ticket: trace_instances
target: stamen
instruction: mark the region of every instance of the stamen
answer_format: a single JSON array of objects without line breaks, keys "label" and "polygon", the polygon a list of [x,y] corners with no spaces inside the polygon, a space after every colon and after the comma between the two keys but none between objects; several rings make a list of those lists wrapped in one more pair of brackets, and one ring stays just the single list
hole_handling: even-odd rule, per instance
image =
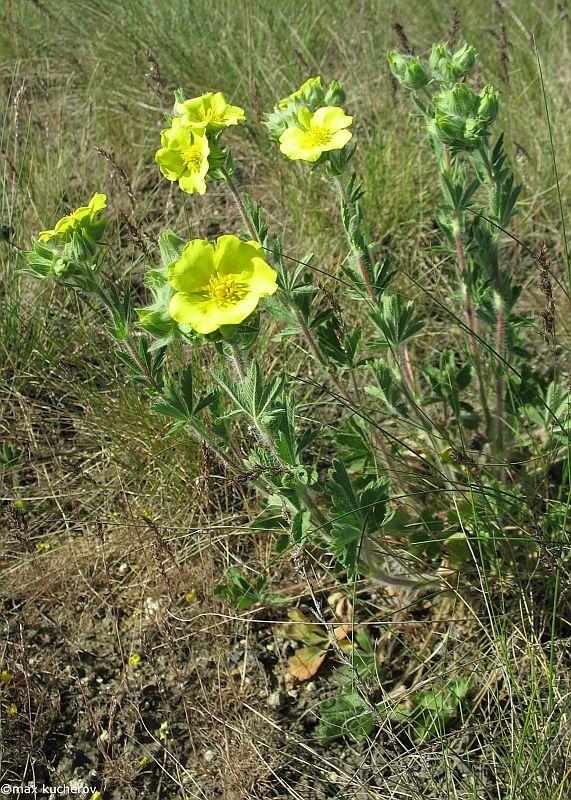
[{"label": "stamen", "polygon": [[310,138],[312,139],[314,146],[321,146],[329,144],[332,138],[333,134],[331,130],[323,126],[311,125],[309,132]]},{"label": "stamen", "polygon": [[203,159],[202,148],[200,144],[196,144],[191,146],[188,150],[181,152],[181,157],[186,167],[193,172],[199,172],[202,165]]},{"label": "stamen", "polygon": [[221,308],[226,307],[237,303],[244,298],[247,292],[247,288],[245,284],[241,283],[232,275],[225,275],[221,276],[215,273],[210,279],[206,287],[206,294],[211,299]]}]

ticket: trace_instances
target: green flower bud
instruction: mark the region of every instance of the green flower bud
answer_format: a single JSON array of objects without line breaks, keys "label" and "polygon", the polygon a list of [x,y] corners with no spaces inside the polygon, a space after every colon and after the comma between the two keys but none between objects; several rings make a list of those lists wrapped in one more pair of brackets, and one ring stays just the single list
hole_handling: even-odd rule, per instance
[{"label": "green flower bud", "polygon": [[459,117],[443,114],[437,111],[434,119],[429,125],[430,131],[434,134],[445,144],[454,149],[460,149],[464,141],[465,121]]},{"label": "green flower bud", "polygon": [[323,103],[326,106],[340,106],[344,105],[346,98],[346,93],[343,84],[337,81],[332,81],[326,94],[325,95]]},{"label": "green flower bud", "polygon": [[277,107],[272,110],[274,111],[264,114],[263,121],[269,132],[270,138],[275,141],[279,140],[281,135],[289,128],[297,124],[297,117],[295,113],[282,110]]},{"label": "green flower bud", "polygon": [[446,44],[442,43],[433,46],[430,58],[430,67],[435,78],[445,83],[454,83],[460,81],[470,73],[474,66],[476,58],[476,52],[474,48],[468,45],[465,45],[453,54],[449,50]]},{"label": "green flower bud", "polygon": [[466,77],[472,70],[475,64],[476,58],[476,50],[472,46],[465,44],[462,48],[455,52],[452,58],[453,65],[460,71],[462,77]]},{"label": "green flower bud", "polygon": [[389,64],[392,72],[401,85],[408,89],[415,90],[421,89],[428,84],[429,78],[424,68],[419,59],[413,56],[403,54],[396,50],[387,52]]},{"label": "green flower bud", "polygon": [[438,111],[442,112],[443,114],[456,116],[465,119],[471,116],[476,116],[479,110],[481,99],[479,95],[469,87],[464,84],[460,84],[450,89],[443,90],[434,96],[434,103]]},{"label": "green flower bud", "polygon": [[433,97],[436,110],[434,120],[429,124],[429,129],[432,133],[452,150],[457,151],[461,150],[470,151],[476,149],[482,142],[487,133],[486,128],[497,112],[497,97],[490,87],[486,87],[480,95],[464,84],[459,84],[449,89],[443,90]]},{"label": "green flower bud", "polygon": [[492,85],[486,85],[480,94],[480,102],[477,115],[481,124],[486,127],[492,124],[498,114],[499,106],[499,101],[497,92],[494,91]]},{"label": "green flower bud", "polygon": [[449,77],[447,75],[448,66],[451,61],[451,54],[446,44],[443,43],[433,45],[429,61],[430,68],[434,76],[437,80],[448,81]]}]

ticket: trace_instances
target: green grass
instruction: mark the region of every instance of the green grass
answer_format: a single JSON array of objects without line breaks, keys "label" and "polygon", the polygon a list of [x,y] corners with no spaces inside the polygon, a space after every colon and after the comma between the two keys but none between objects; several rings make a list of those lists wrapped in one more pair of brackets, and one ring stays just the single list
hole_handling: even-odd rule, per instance
[{"label": "green grass", "polygon": [[[256,117],[314,73],[345,82],[358,145],[357,169],[368,176],[365,208],[373,237],[400,267],[399,285],[433,320],[422,346],[435,353],[463,337],[445,310],[453,281],[436,256],[434,169],[419,120],[403,92],[392,86],[384,53],[398,44],[393,24],[401,23],[417,55],[427,55],[433,42],[446,38],[455,6],[460,13],[460,38],[478,47],[482,80],[500,88],[502,105],[498,128],[505,131],[509,156],[525,188],[513,234],[533,250],[545,240],[555,280],[558,340],[569,343],[567,244],[562,234],[571,199],[569,18],[563,4],[546,0],[530,3],[364,1],[230,2],[126,0],[122,2],[4,2],[0,44],[0,92],[4,108],[0,147],[2,171],[1,226],[0,444],[8,441],[20,454],[15,467],[4,471],[2,497],[25,505],[31,547],[48,542],[51,551],[32,556],[10,536],[0,555],[7,595],[34,644],[37,620],[47,614],[60,650],[47,647],[46,670],[34,665],[15,687],[17,706],[43,709],[32,721],[40,729],[59,730],[40,701],[46,686],[72,692],[64,673],[80,676],[75,640],[93,616],[114,624],[100,627],[104,668],[109,662],[121,680],[121,723],[130,744],[100,759],[110,798],[168,791],[175,797],[399,797],[564,800],[569,796],[569,608],[559,609],[548,579],[543,594],[529,578],[535,565],[515,561],[501,577],[481,575],[466,594],[451,591],[430,610],[400,608],[398,598],[366,601],[396,635],[385,656],[396,659],[388,699],[394,705],[431,685],[431,678],[473,671],[479,682],[463,719],[427,746],[396,736],[389,726],[359,750],[352,743],[320,749],[297,719],[270,720],[265,697],[271,689],[260,666],[248,689],[245,658],[233,672],[224,661],[231,644],[256,637],[249,618],[214,603],[212,590],[227,566],[237,566],[250,575],[269,569],[272,589],[304,597],[292,568],[277,561],[266,533],[253,534],[245,528],[258,509],[252,492],[217,478],[217,465],[207,465],[191,440],[164,438],[164,419],[147,414],[139,386],[125,380],[124,368],[113,360],[96,311],[60,289],[37,284],[17,272],[31,236],[100,190],[153,239],[167,223],[181,235],[210,236],[242,228],[232,206],[218,184],[203,198],[184,198],[159,176],[153,157],[173,90],[181,86],[190,96],[215,89],[246,109],[248,124],[228,135],[237,163],[236,181],[264,204],[274,234],[287,236],[287,252],[298,258],[315,251],[319,268],[334,275],[347,248],[339,232],[337,201],[324,177],[282,160]],[[152,726],[143,710],[131,720],[126,709],[143,709],[144,693],[124,666],[124,654],[144,648],[142,632],[150,637],[149,650],[172,665],[182,688],[191,663],[192,693],[164,684],[164,661],[146,679],[161,687]],[[131,284],[143,304],[142,273],[149,262],[114,215],[106,271]],[[535,314],[543,305],[532,260],[515,247],[512,260],[524,286],[522,309]],[[109,719],[109,697],[92,686],[85,702],[93,741]],[[567,556],[569,464],[561,475],[561,557]],[[160,619],[142,624],[146,600],[172,594],[177,598]],[[270,370],[278,369],[283,355],[267,334],[259,345]],[[3,649],[10,664],[23,663],[19,637],[7,633]],[[510,517],[516,535],[533,525],[514,497]],[[158,741],[159,722],[172,714],[179,722],[167,748]],[[125,171],[136,202],[132,209],[125,181],[95,147],[108,151]],[[304,376],[303,351],[289,343],[286,361]],[[509,83],[500,61],[500,23],[506,27]],[[472,512],[494,521],[496,510],[474,499]],[[32,753],[25,718],[13,739]],[[199,606],[187,607],[180,598],[198,586]],[[541,366],[549,357],[539,338],[533,361]],[[308,417],[323,404],[308,388]],[[147,778],[135,766],[144,754],[151,759]],[[3,715],[0,739],[8,742],[12,731]],[[142,519],[144,514],[158,525],[168,545]],[[211,743],[218,755],[212,764],[202,757]],[[202,354],[196,366],[206,375],[210,356]],[[318,691],[331,691],[332,679],[325,675]],[[18,778],[31,776],[25,758]],[[104,524],[105,540],[97,537],[96,524]],[[161,78],[150,76],[154,58]],[[562,576],[557,592],[569,592]]]}]

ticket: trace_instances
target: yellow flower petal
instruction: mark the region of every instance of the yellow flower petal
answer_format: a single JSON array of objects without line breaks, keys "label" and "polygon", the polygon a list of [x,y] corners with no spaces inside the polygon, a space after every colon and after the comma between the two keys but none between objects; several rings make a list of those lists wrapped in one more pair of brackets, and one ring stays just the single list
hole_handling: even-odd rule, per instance
[{"label": "yellow flower petal", "polygon": [[243,272],[245,270],[252,269],[252,259],[257,256],[263,253],[263,248],[258,242],[250,241],[246,242],[233,235],[224,235],[217,239],[215,255],[215,268],[218,273],[223,275]]},{"label": "yellow flower petal", "polygon": [[229,105],[221,92],[214,93],[210,92],[201,96],[181,103],[177,102],[175,106],[177,113],[181,114],[183,123],[197,129],[204,129],[210,132],[219,131],[231,125],[235,125],[245,118],[244,110],[236,106]]},{"label": "yellow flower petal", "polygon": [[257,258],[253,260],[254,271],[248,281],[249,290],[261,297],[274,294],[277,289],[276,274],[275,270],[268,265],[262,258]]},{"label": "yellow flower petal", "polygon": [[53,229],[39,232],[39,241],[48,241],[53,238],[61,237],[63,238],[76,232],[82,231],[88,231],[89,227],[94,221],[95,216],[106,207],[106,202],[107,198],[105,194],[97,193],[91,199],[88,206],[80,207],[70,214],[65,216],[58,221]]},{"label": "yellow flower petal", "polygon": [[198,294],[192,293],[177,292],[171,299],[169,305],[169,313],[176,322],[190,324],[197,333],[204,334],[210,333],[218,329],[221,324],[218,319],[218,307],[214,300],[201,298]]},{"label": "yellow flower petal", "polygon": [[281,152],[289,158],[295,160],[303,160],[311,162],[317,161],[322,154],[323,150],[315,144],[306,131],[296,127],[292,127],[287,129],[279,138]]},{"label": "yellow flower petal", "polygon": [[338,107],[324,107],[318,109],[313,116],[312,125],[322,126],[333,132],[349,127],[352,123],[354,117],[346,115],[342,108]]},{"label": "yellow flower petal", "polygon": [[322,107],[313,113],[306,108],[302,108],[298,113],[298,121],[302,127],[290,127],[279,137],[280,149],[289,159],[316,162],[324,152],[340,149],[351,139],[352,133],[346,130],[352,123],[352,117],[346,115],[340,107]]},{"label": "yellow flower petal", "polygon": [[179,260],[170,265],[168,270],[169,282],[177,292],[169,302],[169,314],[177,322],[191,325],[194,330],[203,335],[217,330],[220,326],[240,324],[254,311],[261,297],[273,294],[277,289],[277,274],[265,260],[263,247],[258,242],[245,242],[234,236],[220,236],[215,248],[205,240],[195,240],[187,244]]},{"label": "yellow flower petal", "polygon": [[196,239],[187,243],[182,252],[180,259],[168,266],[168,281],[176,291],[189,293],[202,291],[215,269],[214,256],[214,247],[209,241]]}]

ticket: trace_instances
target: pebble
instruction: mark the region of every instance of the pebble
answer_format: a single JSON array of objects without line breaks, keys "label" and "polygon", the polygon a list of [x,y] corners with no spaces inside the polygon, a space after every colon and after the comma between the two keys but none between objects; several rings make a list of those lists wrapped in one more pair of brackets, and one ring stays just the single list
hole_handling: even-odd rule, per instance
[{"label": "pebble", "polygon": [[270,694],[268,697],[267,702],[268,707],[273,708],[280,708],[283,703],[284,698],[282,692],[278,689]]}]

